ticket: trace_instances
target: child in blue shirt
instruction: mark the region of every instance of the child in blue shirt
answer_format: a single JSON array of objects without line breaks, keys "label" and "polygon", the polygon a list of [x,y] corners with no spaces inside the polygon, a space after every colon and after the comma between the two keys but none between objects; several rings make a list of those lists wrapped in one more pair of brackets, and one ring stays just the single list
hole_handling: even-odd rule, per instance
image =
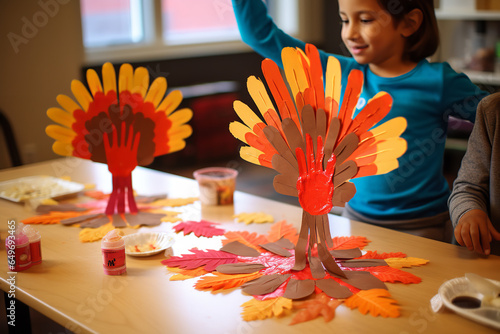
[{"label": "child in blue shirt", "polygon": [[[436,51],[439,38],[433,0],[403,0],[395,2],[391,0],[339,0],[339,11],[342,22],[342,38],[353,58],[320,52],[324,70],[329,56],[337,57],[342,67],[342,87],[346,86],[348,73],[354,69],[362,70],[364,77],[364,85],[355,114],[366,105],[367,101],[380,91],[387,91],[393,98],[393,105],[389,114],[382,122],[400,116],[407,118],[408,126],[402,137],[407,140],[408,150],[399,161],[399,168],[387,174],[366,177],[352,180],[358,192],[346,206],[343,215],[349,218],[439,240],[450,241],[452,232],[447,203],[450,192],[448,184],[443,174],[443,158],[449,115],[474,122],[477,103],[487,94],[472,83],[466,75],[457,73],[446,63],[430,63],[425,59]],[[281,65],[281,50],[285,47],[305,47],[305,43],[286,34],[276,26],[267,13],[267,8],[262,0],[233,0],[233,7],[243,41],[263,56]]]}]

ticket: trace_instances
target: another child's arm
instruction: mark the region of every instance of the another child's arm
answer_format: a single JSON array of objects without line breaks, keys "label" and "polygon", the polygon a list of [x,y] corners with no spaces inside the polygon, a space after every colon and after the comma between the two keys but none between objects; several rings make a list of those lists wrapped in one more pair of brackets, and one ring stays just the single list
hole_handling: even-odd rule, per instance
[{"label": "another child's arm", "polygon": [[497,241],[500,237],[500,233],[495,230],[487,214],[483,210],[477,209],[473,209],[466,212],[459,220],[454,230],[455,238],[459,244],[467,247],[471,251],[475,251],[481,254],[488,255],[490,254],[490,244],[494,236]]},{"label": "another child's arm", "polygon": [[451,219],[455,228],[455,236],[458,243],[486,256],[490,253],[490,242],[494,239],[500,240],[500,234],[494,227],[488,216],[490,187],[491,143],[488,133],[487,122],[484,114],[486,109],[498,105],[493,101],[500,100],[500,95],[485,98],[478,106],[475,125],[469,140],[467,151],[464,158],[451,195],[449,201]]}]

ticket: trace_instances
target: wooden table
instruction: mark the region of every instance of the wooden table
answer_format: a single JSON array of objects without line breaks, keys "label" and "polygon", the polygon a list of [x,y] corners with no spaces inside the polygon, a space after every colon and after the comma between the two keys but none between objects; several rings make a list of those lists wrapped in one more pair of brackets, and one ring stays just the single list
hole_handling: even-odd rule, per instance
[{"label": "wooden table", "polygon": [[[81,333],[300,333],[332,332],[359,333],[474,333],[494,333],[495,331],[450,312],[435,314],[430,310],[429,302],[444,281],[472,272],[500,281],[500,257],[479,258],[463,248],[344,219],[336,216],[330,216],[332,235],[342,236],[355,235],[366,236],[371,242],[366,249],[381,252],[404,252],[409,256],[431,260],[427,265],[406,270],[422,278],[421,284],[387,284],[392,297],[401,304],[401,317],[394,319],[363,315],[342,305],[337,309],[335,318],[327,324],[322,318],[289,327],[291,316],[248,322],[241,319],[241,304],[251,299],[239,289],[225,293],[200,292],[192,288],[195,280],[169,281],[170,273],[160,262],[164,257],[163,253],[145,258],[127,257],[127,274],[116,277],[104,275],[101,263],[100,242],[80,243],[78,239],[79,228],[58,225],[36,226],[42,234],[43,263],[15,275],[15,297],[70,330]],[[276,222],[284,219],[300,228],[301,208],[237,192],[234,206],[204,207],[199,202],[179,209],[184,219],[204,219],[220,223],[227,230],[247,230],[266,234],[271,224],[250,224],[235,223],[231,216],[236,213],[261,211],[272,214]],[[70,176],[73,181],[96,184],[98,190],[111,191],[111,177],[105,165],[71,158],[51,161],[0,171],[0,181],[33,175]],[[139,167],[133,174],[134,189],[140,194],[149,195],[167,192],[172,198],[198,196],[197,184],[192,180]],[[7,221],[13,219],[19,220],[34,215],[30,210],[19,204],[0,199],[1,241],[7,237]],[[219,238],[200,238],[178,235],[173,250],[177,256],[196,246],[200,248],[218,248],[221,244]],[[2,290],[9,291],[5,247],[0,248],[0,285]]]}]

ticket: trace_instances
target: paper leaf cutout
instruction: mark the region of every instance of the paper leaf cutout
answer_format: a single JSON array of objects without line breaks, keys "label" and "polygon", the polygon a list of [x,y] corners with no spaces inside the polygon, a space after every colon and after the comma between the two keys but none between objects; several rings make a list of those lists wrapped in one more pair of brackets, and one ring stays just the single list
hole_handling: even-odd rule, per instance
[{"label": "paper leaf cutout", "polygon": [[342,261],[341,264],[343,267],[356,268],[370,267],[379,266],[384,266],[388,265],[386,261],[382,259],[353,259],[355,260],[350,260]]},{"label": "paper leaf cutout", "polygon": [[300,311],[295,315],[290,324],[292,325],[312,320],[320,316],[323,317],[325,322],[329,322],[334,318],[336,309],[342,302],[338,300],[330,298],[326,294],[323,293],[315,295],[313,299],[301,302],[293,302],[293,309],[300,309]]},{"label": "paper leaf cutout", "polygon": [[[340,299],[348,298],[353,294],[347,286],[341,284],[334,279],[330,279],[320,279],[316,281],[316,286],[320,289],[327,295],[333,298]],[[357,288],[356,291],[360,291]]]},{"label": "paper leaf cutout", "polygon": [[362,254],[360,249],[358,248],[355,248],[351,249],[331,250],[330,253],[334,258],[339,259],[349,259],[358,258]]},{"label": "paper leaf cutout", "polygon": [[[378,289],[387,289],[386,285],[380,279],[373,275],[368,271],[343,271],[348,278],[341,278],[344,282],[356,288],[361,290]],[[368,268],[362,268],[366,270],[370,268]],[[380,266],[376,268],[381,268]]]},{"label": "paper leaf cutout", "polygon": [[371,242],[365,237],[359,236],[350,236],[348,237],[335,237],[331,240],[333,240],[333,247],[330,248],[336,250],[343,249],[347,249],[358,248],[362,249]]},{"label": "paper leaf cutout", "polygon": [[194,269],[189,270],[176,267],[167,267],[168,270],[177,274],[170,277],[169,281],[179,281],[201,276],[208,274],[210,272],[206,271],[203,267],[201,267]]},{"label": "paper leaf cutout", "polygon": [[107,233],[115,228],[111,222],[109,223],[101,226],[97,228],[85,228],[81,230],[79,234],[79,238],[81,242],[93,242],[99,240],[101,240]]},{"label": "paper leaf cutout", "polygon": [[170,267],[179,267],[183,269],[194,269],[203,266],[205,270],[210,271],[214,271],[216,267],[222,264],[231,263],[237,263],[237,256],[229,253],[215,250],[209,250],[205,251],[194,248],[189,251],[195,254],[186,254],[179,256],[174,256],[168,259],[162,261],[162,264],[166,265]]},{"label": "paper leaf cutout", "polygon": [[398,282],[406,284],[416,284],[421,282],[421,278],[410,273],[399,269],[386,266],[376,267],[364,268],[364,270],[369,271],[374,276],[384,282],[389,282],[394,283]]},{"label": "paper leaf cutout", "polygon": [[299,236],[297,230],[292,224],[288,224],[285,220],[283,220],[272,225],[270,230],[267,235],[267,239],[271,242],[277,241],[283,237],[289,240],[295,245]]},{"label": "paper leaf cutout", "polygon": [[194,287],[198,290],[207,290],[214,291],[231,289],[242,285],[247,282],[255,279],[261,276],[259,273],[241,274],[223,274],[218,272],[214,272],[213,275],[205,276],[198,280]]},{"label": "paper leaf cutout", "polygon": [[207,237],[217,236],[224,235],[225,230],[214,227],[215,223],[203,220],[198,222],[193,221],[189,221],[183,222],[178,224],[173,227],[176,232],[183,231],[185,236],[190,233],[194,233],[198,237],[202,236]]},{"label": "paper leaf cutout", "polygon": [[61,220],[72,218],[82,215],[82,213],[80,212],[74,212],[70,211],[72,212],[51,212],[47,214],[34,216],[20,221],[24,224],[56,224],[60,223]]},{"label": "paper leaf cutout", "polygon": [[281,297],[260,301],[255,299],[251,299],[251,300],[242,304],[243,309],[242,316],[245,321],[262,320],[268,318],[281,316],[288,308],[288,310],[292,309],[292,301],[293,300]]},{"label": "paper leaf cutout", "polygon": [[387,253],[385,252],[380,254],[375,251],[368,251],[363,255],[359,257],[356,258],[359,259],[377,259],[398,258],[405,258],[407,254],[400,252],[393,252]]},{"label": "paper leaf cutout", "polygon": [[233,241],[228,243],[227,243],[219,250],[223,251],[240,256],[247,257],[256,257],[260,256],[260,252],[256,250],[256,249],[246,245],[238,241]]},{"label": "paper leaf cutout", "polygon": [[153,203],[155,206],[174,207],[178,207],[183,206],[194,203],[195,202],[199,200],[199,198],[195,197],[192,197],[188,198],[174,198],[162,199],[154,201]]},{"label": "paper leaf cutout", "polygon": [[385,259],[386,263],[391,267],[396,268],[407,268],[415,266],[421,266],[426,264],[430,261],[427,260],[413,257],[407,257],[405,258],[389,258]]},{"label": "paper leaf cutout", "polygon": [[299,299],[307,297],[311,295],[315,290],[315,281],[307,279],[308,280],[298,280],[293,278],[288,281],[283,297],[291,299]]},{"label": "paper leaf cutout", "polygon": [[286,249],[279,244],[279,242],[276,242],[272,243],[268,243],[259,245],[266,250],[280,256],[286,257],[290,257],[292,254]]},{"label": "paper leaf cutout", "polygon": [[253,248],[260,252],[264,251],[257,245],[269,242],[266,237],[255,232],[251,233],[247,231],[228,231],[223,235],[227,238],[224,240],[222,240],[222,244],[225,245],[229,243],[234,241],[238,241],[245,245]]},{"label": "paper leaf cutout", "polygon": [[237,214],[233,216],[237,221],[238,222],[243,222],[248,225],[248,224],[255,223],[259,224],[264,223],[273,222],[274,220],[273,216],[271,215],[260,212],[256,212],[258,213],[243,213]]},{"label": "paper leaf cutout", "polygon": [[228,274],[232,275],[237,274],[249,274],[257,272],[265,268],[265,266],[261,264],[257,263],[235,263],[233,264],[224,264],[220,265],[216,268],[217,272],[224,274]]},{"label": "paper leaf cutout", "polygon": [[252,281],[247,282],[243,287],[243,292],[252,295],[261,295],[268,294],[273,292],[289,278],[292,274],[284,274],[286,275],[278,274],[268,275],[262,276]]},{"label": "paper leaf cutout", "polygon": [[348,307],[352,309],[357,308],[363,314],[370,313],[373,317],[381,316],[385,318],[390,317],[395,318],[400,316],[399,306],[395,300],[388,298],[392,295],[386,290],[382,289],[373,289],[369,290],[361,291],[360,292],[348,298],[344,303]]}]

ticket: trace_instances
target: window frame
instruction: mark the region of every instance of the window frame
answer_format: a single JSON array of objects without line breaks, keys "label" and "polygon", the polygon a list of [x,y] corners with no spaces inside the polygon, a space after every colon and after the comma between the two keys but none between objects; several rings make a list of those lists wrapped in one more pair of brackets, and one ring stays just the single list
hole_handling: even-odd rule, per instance
[{"label": "window frame", "polygon": [[[117,62],[130,61],[146,61],[160,59],[168,59],[183,58],[247,52],[252,50],[240,40],[236,40],[200,43],[178,44],[168,44],[163,40],[161,0],[143,0],[144,30],[144,40],[136,43],[111,45],[107,46],[84,47],[84,61],[86,65],[93,65],[102,63],[106,61]],[[281,16],[296,14],[296,31],[290,34],[300,39],[309,41],[320,38],[318,34],[310,33],[319,31],[321,20],[306,18],[319,13],[317,6],[307,6],[306,0],[293,0],[296,4],[295,8],[289,11],[280,10],[280,6],[290,6],[290,0],[268,0],[270,13],[276,13],[275,18],[278,25],[286,28],[287,24]],[[312,0],[316,2],[323,0]]]}]

